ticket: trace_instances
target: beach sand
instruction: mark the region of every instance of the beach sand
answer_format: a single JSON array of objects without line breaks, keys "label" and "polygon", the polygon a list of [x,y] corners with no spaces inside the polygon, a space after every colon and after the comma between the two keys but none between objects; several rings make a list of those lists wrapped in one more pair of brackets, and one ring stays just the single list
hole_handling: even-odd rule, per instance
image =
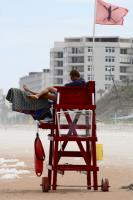
[{"label": "beach sand", "polygon": [[[50,191],[47,193],[42,193],[41,187],[40,185],[41,181],[41,177],[36,177],[34,170],[33,147],[35,137],[36,133],[36,126],[29,127],[31,126],[2,127],[0,129],[0,148],[1,146],[0,159],[0,200],[41,200],[46,199],[51,200],[56,199],[60,200],[69,199],[71,200],[76,199],[78,200],[83,199],[87,200],[90,199],[108,200],[112,199],[131,200],[133,199],[133,191],[131,190],[120,188],[123,186],[127,186],[133,183],[133,154],[132,156],[133,148],[132,144],[133,140],[133,133],[132,135],[133,126],[129,125],[113,125],[108,126],[104,125],[98,125],[98,136],[99,142],[103,144],[104,150],[104,157],[103,161],[98,161],[99,170],[98,177],[98,181],[100,186],[102,178],[108,178],[110,183],[110,187],[109,192],[101,192],[100,187],[98,191],[88,190],[82,187],[75,188],[67,187],[60,187],[55,191]],[[86,185],[86,175],[76,172],[65,172],[64,176],[58,174],[58,184],[65,185]],[[47,131],[45,134],[41,129],[40,136],[44,144],[44,148],[47,149],[49,145],[47,139]],[[18,173],[16,177],[11,175],[15,175],[16,171],[20,172],[19,170],[23,170],[21,174]],[[45,168],[43,176],[46,176],[46,170]],[[17,170],[11,171],[6,169],[15,169]],[[75,159],[74,162],[81,162]],[[1,171],[2,169],[6,170],[3,172]],[[47,163],[47,156],[46,161]]]}]

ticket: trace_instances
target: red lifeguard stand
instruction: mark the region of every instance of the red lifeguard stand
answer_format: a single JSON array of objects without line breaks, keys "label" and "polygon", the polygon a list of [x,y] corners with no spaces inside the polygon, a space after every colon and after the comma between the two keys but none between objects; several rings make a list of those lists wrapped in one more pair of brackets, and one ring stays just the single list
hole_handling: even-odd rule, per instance
[{"label": "red lifeguard stand", "polygon": [[[87,189],[91,189],[98,190],[98,186],[104,191],[108,191],[109,185],[108,179],[102,180],[100,185],[98,185],[98,178],[97,174],[100,168],[97,166],[96,151],[96,143],[97,141],[96,128],[95,109],[96,111],[95,98],[95,81],[89,81],[85,87],[57,87],[57,101],[54,107],[54,122],[52,123],[39,125],[39,128],[46,129],[50,129],[51,131],[48,137],[50,141],[49,152],[48,176],[42,178],[42,191],[46,192],[51,189],[56,190],[57,186],[58,186],[57,181],[57,172],[64,174],[65,171],[85,171],[87,179]],[[59,162],[62,157],[82,157],[85,164],[60,164]],[[78,147],[79,151],[66,150],[66,146],[68,145],[71,140],[76,143]],[[85,117],[85,123],[80,119],[83,113]],[[85,134],[80,134],[77,132],[85,130]],[[61,120],[63,114],[65,119]],[[64,135],[62,132],[63,130],[65,133]]]}]

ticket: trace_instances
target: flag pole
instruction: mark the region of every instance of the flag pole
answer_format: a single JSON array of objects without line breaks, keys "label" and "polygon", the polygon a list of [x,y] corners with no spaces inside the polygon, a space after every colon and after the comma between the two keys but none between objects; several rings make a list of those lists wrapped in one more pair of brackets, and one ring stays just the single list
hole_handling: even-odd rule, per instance
[{"label": "flag pole", "polygon": [[93,38],[92,43],[93,41],[92,46],[92,65],[91,76],[91,80],[94,80],[95,79],[94,74],[95,65],[94,67],[95,62],[95,58],[94,57],[95,53],[94,55],[95,47],[95,29],[96,15],[96,8],[97,0],[94,0],[94,14],[93,27]]}]

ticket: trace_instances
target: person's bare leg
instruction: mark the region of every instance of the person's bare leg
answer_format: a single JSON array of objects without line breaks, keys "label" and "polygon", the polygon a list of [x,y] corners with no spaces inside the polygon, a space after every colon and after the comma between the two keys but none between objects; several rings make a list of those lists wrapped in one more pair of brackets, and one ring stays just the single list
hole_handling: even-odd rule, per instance
[{"label": "person's bare leg", "polygon": [[40,98],[36,95],[38,94],[31,94],[27,95],[29,97],[27,98],[34,99],[38,99]]},{"label": "person's bare leg", "polygon": [[49,94],[45,94],[39,97],[42,99],[56,100],[57,98],[58,97],[54,94],[48,93]]},{"label": "person's bare leg", "polygon": [[24,84],[23,87],[23,89],[27,92],[29,92],[34,95],[39,94],[36,92],[34,92],[27,87],[28,86]]},{"label": "person's bare leg", "polygon": [[42,96],[46,94],[48,94],[49,90],[47,88],[43,90],[39,93],[38,94],[34,94],[28,95],[29,98],[34,99],[39,99],[41,95]]},{"label": "person's bare leg", "polygon": [[[32,95],[28,95],[29,98],[34,99],[38,99],[43,96],[46,98],[49,96],[51,98],[53,98],[52,95],[51,97],[49,92],[56,92],[57,91],[56,88],[52,87],[49,87],[43,90],[39,93]],[[46,96],[47,94],[48,96]],[[54,94],[54,96],[55,96],[55,95]],[[52,99],[52,100],[53,100],[54,99]]]}]

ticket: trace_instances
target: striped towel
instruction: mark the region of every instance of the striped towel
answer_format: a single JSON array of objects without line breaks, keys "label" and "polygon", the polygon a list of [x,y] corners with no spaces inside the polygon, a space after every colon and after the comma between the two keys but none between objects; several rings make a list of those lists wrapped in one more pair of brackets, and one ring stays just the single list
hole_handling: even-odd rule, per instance
[{"label": "striped towel", "polygon": [[47,111],[51,106],[51,102],[49,100],[45,99],[30,99],[27,97],[27,93],[28,95],[29,93],[16,88],[10,88],[8,92],[6,98],[8,101],[12,103],[12,110],[15,111],[22,112],[27,111],[28,114],[28,111],[34,111],[44,108],[46,108]]}]

